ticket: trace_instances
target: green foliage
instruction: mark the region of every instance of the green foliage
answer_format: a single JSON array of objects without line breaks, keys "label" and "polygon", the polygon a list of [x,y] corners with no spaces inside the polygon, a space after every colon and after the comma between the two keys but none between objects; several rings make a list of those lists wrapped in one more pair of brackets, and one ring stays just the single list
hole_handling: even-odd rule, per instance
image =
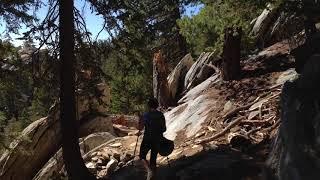
[{"label": "green foliage", "polygon": [[[149,59],[150,55],[142,54],[137,49],[123,48],[119,51],[113,50],[108,51],[104,58],[103,69],[106,74],[110,77],[109,81],[108,81],[111,88],[111,104],[110,111],[113,113],[122,113],[129,114],[135,112],[133,111],[142,110],[146,97],[150,97],[152,90],[152,61],[153,60]],[[100,46],[108,44],[107,42],[101,42]]]},{"label": "green foliage", "polygon": [[6,29],[9,33],[10,32],[18,33],[19,28],[21,28],[23,24],[29,26],[36,18],[28,13],[29,12],[33,10],[37,10],[41,5],[43,3],[39,0],[1,0],[0,3],[0,20],[4,20],[6,23]]},{"label": "green foliage", "polygon": [[[23,53],[33,53],[32,47],[33,46],[27,43],[22,47],[17,48],[8,42],[0,42],[0,98],[0,134],[4,133],[6,139],[1,141],[7,142],[19,132],[32,122],[46,115],[48,110],[56,96],[57,92],[57,89],[51,87],[49,79],[50,76],[54,78],[51,71],[47,69],[49,65],[43,62],[48,55],[46,51],[39,52],[39,57],[43,60],[40,67],[40,62],[31,63],[28,58],[21,58]],[[47,74],[41,74],[40,71],[41,68],[45,68]]]},{"label": "green foliage", "polygon": [[220,53],[222,49],[224,30],[227,27],[241,27],[244,33],[243,43],[242,44],[246,46],[244,49],[249,49],[251,40],[248,34],[249,34],[251,28],[250,23],[253,19],[259,15],[265,6],[265,1],[257,1],[235,0],[219,0],[215,1],[211,0],[204,0],[203,2],[204,6],[198,14],[192,17],[184,17],[180,20],[178,22],[180,29],[181,34],[185,37],[191,49],[194,54],[199,55],[203,51],[212,51],[215,49]]},{"label": "green foliage", "polygon": [[103,42],[98,46],[103,47],[104,56],[100,58],[104,60],[104,72],[111,78],[109,82],[111,89],[111,111],[114,113],[132,113],[138,110],[142,110],[146,99],[152,95],[152,65],[153,53],[160,49],[164,52],[164,56],[172,69],[186,52],[185,43],[179,32],[176,20],[180,18],[181,13],[180,10],[182,5],[194,1],[167,0],[163,1],[141,0],[137,1],[127,0],[116,1],[108,1],[108,3],[103,3],[106,1],[90,1],[97,12],[104,16],[107,23],[108,32],[112,38],[110,41]]}]

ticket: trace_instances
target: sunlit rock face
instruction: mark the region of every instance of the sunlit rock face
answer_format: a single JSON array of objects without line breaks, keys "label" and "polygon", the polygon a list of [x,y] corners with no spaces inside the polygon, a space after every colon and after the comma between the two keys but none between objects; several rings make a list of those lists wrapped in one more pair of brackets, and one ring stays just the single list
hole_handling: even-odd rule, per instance
[{"label": "sunlit rock face", "polygon": [[174,140],[178,132],[184,129],[187,131],[185,133],[188,138],[194,135],[201,129],[203,123],[209,116],[211,111],[216,108],[216,99],[212,98],[210,94],[202,93],[207,89],[211,87],[216,83],[220,81],[219,75],[215,75],[205,80],[205,81],[189,91],[179,102],[183,104],[176,107],[170,111],[165,113],[167,130],[164,135],[169,139]]}]

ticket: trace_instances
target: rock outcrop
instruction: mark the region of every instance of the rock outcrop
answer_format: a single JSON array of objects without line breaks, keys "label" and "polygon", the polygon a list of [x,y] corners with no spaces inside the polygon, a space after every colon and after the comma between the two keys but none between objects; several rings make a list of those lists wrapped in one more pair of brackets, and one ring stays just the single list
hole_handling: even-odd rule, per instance
[{"label": "rock outcrop", "polygon": [[169,139],[173,140],[176,136],[179,131],[186,129],[186,136],[190,137],[194,135],[201,129],[202,125],[205,121],[211,115],[210,112],[214,111],[217,107],[217,101],[213,98],[214,94],[207,94],[203,92],[208,89],[220,81],[219,75],[214,75],[191,90],[178,102],[183,104],[181,104],[170,111],[165,113],[167,130],[164,135]]},{"label": "rock outcrop", "polygon": [[105,143],[101,145],[89,152],[84,156],[84,159],[88,168],[90,169],[92,173],[96,174],[98,178],[105,178],[109,176],[114,172],[120,168],[133,163],[134,156],[138,155],[139,148],[136,149],[136,152],[134,152],[136,145],[140,146],[141,138],[137,140],[137,136],[128,136],[120,138],[116,138]]},{"label": "rock outcrop", "polygon": [[[0,159],[0,177],[4,179],[9,179],[11,178],[19,180],[20,179],[32,179],[34,176],[51,157],[57,152],[61,144],[61,140],[60,125],[59,121],[58,110],[50,115],[35,122],[31,124],[22,132],[21,136],[10,145],[10,149],[3,154]],[[108,132],[113,133],[111,118],[106,117],[102,116],[96,116],[91,119],[87,119],[80,128],[79,132],[82,137],[93,133],[100,132]],[[29,162],[26,165],[25,162]]]},{"label": "rock outcrop", "polygon": [[268,4],[268,6],[260,15],[254,22],[254,24],[250,34],[256,38],[256,41],[260,49],[262,49],[280,41],[282,41],[289,38],[294,39],[293,37],[303,31],[304,27],[303,28],[304,21],[303,17],[299,16],[295,13],[290,11],[282,11],[284,7],[281,5],[275,8],[274,5]]},{"label": "rock outcrop", "polygon": [[279,130],[278,138],[273,147],[273,153],[271,154],[268,162],[269,168],[275,172],[276,178],[280,180],[303,179],[310,180],[312,179],[320,179],[320,161],[319,150],[320,144],[319,139],[320,135],[319,116],[320,112],[319,107],[320,98],[319,93],[320,87],[318,83],[320,75],[320,62],[319,64],[320,55],[313,55],[310,60],[306,64],[301,75],[294,81],[286,83],[282,89],[281,102],[282,113],[281,114],[281,119],[282,123]]},{"label": "rock outcrop", "polygon": [[[43,167],[37,174],[33,179],[36,180],[50,179],[54,179],[59,173],[63,167],[64,166],[63,161],[62,154],[62,150],[60,147],[60,149]],[[80,144],[79,143],[80,149],[83,155],[87,153],[100,145],[109,141],[110,140],[116,138],[111,133],[107,132],[102,132],[98,133],[94,133],[84,138],[79,140]]]},{"label": "rock outcrop", "polygon": [[174,69],[169,75],[167,79],[168,81],[168,86],[170,94],[173,100],[179,98],[179,96],[184,90],[184,85],[183,83],[186,75],[189,69],[190,69],[194,62],[192,57],[191,54],[187,54],[178,64]]},{"label": "rock outcrop", "polygon": [[210,52],[206,53],[202,53],[197,60],[191,67],[187,73],[185,77],[184,84],[184,90],[187,91],[188,91],[194,87],[201,83],[212,75],[213,75],[215,71],[212,67],[208,66],[210,64],[214,61],[214,52]]},{"label": "rock outcrop", "polygon": [[[265,42],[265,36],[267,33],[268,29],[269,29],[271,24],[273,23],[275,18],[277,15],[277,9],[270,4],[269,4],[267,8],[268,9],[263,10],[263,11],[260,15],[256,20],[252,29],[251,34],[252,35],[256,37],[260,43],[264,43]],[[261,46],[263,49],[264,45],[264,44],[262,44]]]}]

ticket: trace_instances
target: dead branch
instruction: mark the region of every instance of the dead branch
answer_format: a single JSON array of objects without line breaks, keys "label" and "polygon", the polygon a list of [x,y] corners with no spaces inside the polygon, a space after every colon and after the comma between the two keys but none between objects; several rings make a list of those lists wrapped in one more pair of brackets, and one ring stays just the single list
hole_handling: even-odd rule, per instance
[{"label": "dead branch", "polygon": [[265,131],[268,133],[269,133],[275,129],[277,128],[280,123],[280,120],[277,121],[271,126],[265,129],[262,130]]},{"label": "dead branch", "polygon": [[255,101],[253,102],[243,106],[238,107],[228,112],[228,113],[223,116],[224,121],[232,117],[240,111],[247,109],[252,106],[255,102]]},{"label": "dead branch", "polygon": [[245,120],[240,123],[251,124],[262,124],[270,122],[270,120],[272,120],[276,117],[274,116],[270,117],[268,119],[264,120]]},{"label": "dead branch", "polygon": [[242,116],[238,118],[233,121],[226,127],[220,132],[216,134],[211,137],[206,138],[198,141],[198,142],[195,143],[197,144],[202,144],[207,143],[216,139],[217,138],[218,138],[224,135],[232,128],[240,123],[242,119],[243,120],[246,117]]},{"label": "dead branch", "polygon": [[207,66],[215,70],[216,73],[220,73],[220,69],[212,64],[204,64]]},{"label": "dead branch", "polygon": [[251,130],[246,133],[245,136],[249,137],[249,139],[252,134],[261,130],[261,127],[257,127],[257,128]]}]

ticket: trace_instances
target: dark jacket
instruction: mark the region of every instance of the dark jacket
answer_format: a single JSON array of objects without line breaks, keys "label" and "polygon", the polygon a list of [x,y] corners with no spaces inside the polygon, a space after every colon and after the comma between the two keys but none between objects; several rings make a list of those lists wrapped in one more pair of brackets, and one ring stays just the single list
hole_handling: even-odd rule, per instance
[{"label": "dark jacket", "polygon": [[166,130],[165,118],[162,112],[158,111],[150,111],[145,113],[144,112],[142,119],[145,129],[144,134],[144,138],[148,139],[157,140],[161,138]]}]

